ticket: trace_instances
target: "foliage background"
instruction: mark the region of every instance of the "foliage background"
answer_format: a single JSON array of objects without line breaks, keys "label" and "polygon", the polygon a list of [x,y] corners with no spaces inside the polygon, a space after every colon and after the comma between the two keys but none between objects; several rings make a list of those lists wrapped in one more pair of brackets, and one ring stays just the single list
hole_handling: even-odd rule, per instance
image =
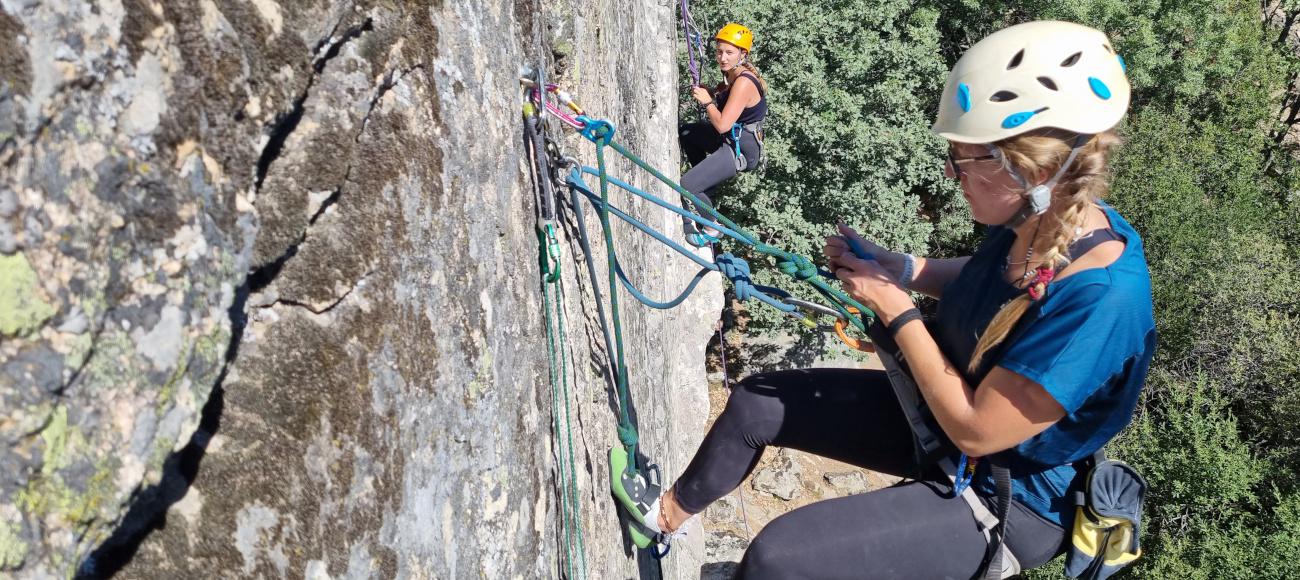
[{"label": "foliage background", "polygon": [[[1121,132],[1126,143],[1115,159],[1111,203],[1142,232],[1153,277],[1160,348],[1134,422],[1108,449],[1136,466],[1151,483],[1143,540],[1144,557],[1123,576],[1137,578],[1285,578],[1300,575],[1300,415],[1300,174],[1296,143],[1299,2],[1117,0],[906,2],[894,0],[804,0],[794,9],[788,0],[697,0],[691,5],[705,35],[725,21],[741,21],[756,32],[755,60],[770,85],[771,112],[767,124],[767,166],[761,173],[742,175],[717,195],[720,209],[772,242],[815,256],[834,223],[843,220],[892,249],[935,255],[962,255],[980,238],[954,184],[942,176],[943,142],[928,131],[947,69],[967,46],[995,29],[1031,19],[1068,19],[1106,30],[1127,62],[1135,100]],[[1034,578],[1060,577],[1060,562],[1027,574]],[[778,319],[754,308],[755,325],[774,329]],[[706,66],[706,86],[720,80],[715,66]],[[683,111],[694,111],[692,101],[683,98]]]}]

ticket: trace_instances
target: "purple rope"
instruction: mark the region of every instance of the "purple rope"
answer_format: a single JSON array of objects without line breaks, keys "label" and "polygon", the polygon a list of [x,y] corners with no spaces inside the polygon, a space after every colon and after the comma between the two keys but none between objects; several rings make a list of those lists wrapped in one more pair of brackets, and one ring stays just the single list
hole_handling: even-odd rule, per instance
[{"label": "purple rope", "polygon": [[700,72],[695,57],[695,48],[696,50],[695,38],[692,33],[693,24],[688,5],[688,0],[681,0],[680,4],[684,37],[687,43],[688,63],[688,68],[691,74],[693,81],[693,86],[699,86],[700,82]]}]

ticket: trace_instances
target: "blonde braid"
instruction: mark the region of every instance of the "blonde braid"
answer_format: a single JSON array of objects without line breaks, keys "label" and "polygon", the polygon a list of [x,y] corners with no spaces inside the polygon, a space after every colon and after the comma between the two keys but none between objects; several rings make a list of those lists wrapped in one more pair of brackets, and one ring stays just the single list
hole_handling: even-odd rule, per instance
[{"label": "blonde braid", "polygon": [[[1076,233],[1086,222],[1089,208],[1108,193],[1107,162],[1111,149],[1119,140],[1112,130],[1092,137],[1083,147],[1053,192],[1052,210],[1040,217],[1046,229],[1041,237],[1052,240],[1041,256],[1042,264],[1050,269],[1054,275],[1069,265],[1068,247],[1076,238]],[[1006,163],[1018,169],[1022,175],[1053,175],[1068,156],[1075,135],[1051,129],[1024,134],[995,144],[1001,151]],[[967,371],[975,374],[988,352],[1003,342],[1035,300],[1026,292],[1018,296],[1002,307],[980,336]]]},{"label": "blonde braid", "polygon": [[749,60],[749,56],[747,52],[745,61],[741,63],[741,67],[755,76],[758,80],[764,95],[766,95],[767,89],[767,83],[760,73],[757,67]]}]

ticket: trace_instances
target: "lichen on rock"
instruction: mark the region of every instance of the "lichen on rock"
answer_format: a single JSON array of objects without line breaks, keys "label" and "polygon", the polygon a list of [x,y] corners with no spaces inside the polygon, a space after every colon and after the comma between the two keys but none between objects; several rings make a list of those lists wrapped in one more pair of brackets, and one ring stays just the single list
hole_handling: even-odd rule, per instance
[{"label": "lichen on rock", "polygon": [[[535,258],[534,200],[520,137],[520,64],[540,61],[596,114],[620,121],[620,138],[657,167],[676,167],[674,21],[668,5],[625,3],[592,11],[593,0],[542,6],[503,0],[439,0],[432,3],[244,0],[81,2],[0,2],[0,355],[0,576],[237,577],[545,577],[557,570],[563,553],[549,376]],[[712,279],[682,309],[669,315],[628,307],[629,355],[643,445],[671,474],[683,467],[704,419],[703,350],[721,287]],[[628,576],[644,565],[628,555],[599,458],[617,439],[594,307],[593,286],[569,214],[564,225],[568,360],[584,512],[591,577]],[[651,239],[620,239],[623,268],[654,294],[674,293],[695,271]],[[700,548],[687,542],[668,566],[669,576],[697,573]],[[553,126],[553,137],[569,152],[590,162],[590,144]],[[630,212],[662,212],[646,203],[620,200]]]}]

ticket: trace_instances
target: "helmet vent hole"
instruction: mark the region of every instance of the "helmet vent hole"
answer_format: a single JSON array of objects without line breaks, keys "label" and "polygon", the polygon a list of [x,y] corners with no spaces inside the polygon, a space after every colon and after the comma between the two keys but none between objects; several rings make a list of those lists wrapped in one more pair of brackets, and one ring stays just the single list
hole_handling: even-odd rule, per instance
[{"label": "helmet vent hole", "polygon": [[1056,84],[1051,78],[1047,77],[1038,77],[1037,79],[1040,84],[1049,89],[1055,91],[1059,90]]},{"label": "helmet vent hole", "polygon": [[1108,44],[1104,44],[1103,46],[1109,53],[1114,54],[1114,51],[1112,47]]},{"label": "helmet vent hole", "polygon": [[989,100],[992,102],[1002,102],[1011,101],[1017,99],[1018,95],[1009,91],[999,91],[991,96]]},{"label": "helmet vent hole", "polygon": [[1061,67],[1069,67],[1073,66],[1080,60],[1082,53],[1080,52],[1076,52],[1061,63]]},{"label": "helmet vent hole", "polygon": [[1024,55],[1024,49],[1018,51],[1006,67],[1008,71],[1009,70],[1014,69],[1020,65]]}]

